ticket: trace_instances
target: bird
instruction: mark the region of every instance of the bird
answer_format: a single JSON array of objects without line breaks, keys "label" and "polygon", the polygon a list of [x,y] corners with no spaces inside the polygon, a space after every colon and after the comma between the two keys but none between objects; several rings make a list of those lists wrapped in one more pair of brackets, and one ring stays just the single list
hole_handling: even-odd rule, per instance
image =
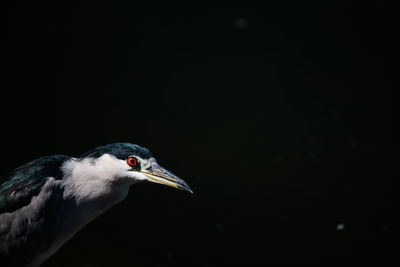
[{"label": "bird", "polygon": [[64,155],[57,155],[45,156],[24,164],[0,178],[0,266],[22,266],[35,267],[40,265],[50,257],[81,229],[108,209],[123,200],[128,194],[130,186],[138,183],[149,182],[161,184],[193,193],[187,183],[168,170],[159,165],[148,149],[131,143],[113,143],[92,149],[79,157],[72,157]]}]

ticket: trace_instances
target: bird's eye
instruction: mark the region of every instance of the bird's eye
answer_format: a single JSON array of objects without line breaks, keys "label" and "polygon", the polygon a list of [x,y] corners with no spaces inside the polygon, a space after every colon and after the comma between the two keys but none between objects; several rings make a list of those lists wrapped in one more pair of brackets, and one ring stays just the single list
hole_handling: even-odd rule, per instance
[{"label": "bird's eye", "polygon": [[139,160],[136,158],[132,156],[129,156],[127,159],[127,164],[132,167],[138,167],[139,165]]}]

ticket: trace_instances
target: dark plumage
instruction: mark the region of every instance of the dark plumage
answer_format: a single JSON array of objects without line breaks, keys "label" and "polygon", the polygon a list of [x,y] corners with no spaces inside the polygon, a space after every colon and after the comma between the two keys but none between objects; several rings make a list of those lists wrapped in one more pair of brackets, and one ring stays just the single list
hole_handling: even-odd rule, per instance
[{"label": "dark plumage", "polygon": [[32,197],[38,194],[45,183],[47,177],[52,177],[57,180],[60,179],[62,174],[60,168],[61,164],[70,157],[62,155],[55,155],[43,157],[22,165],[8,174],[0,178],[0,213],[11,212],[20,208],[30,203]]},{"label": "dark plumage", "polygon": [[134,144],[126,143],[112,143],[114,144],[110,144],[98,147],[85,153],[85,154],[81,155],[81,159],[82,158],[92,157],[97,158],[106,153],[113,155],[119,159],[125,159],[130,155],[136,155],[144,159],[148,159],[152,157],[152,155],[148,149],[139,146]]}]

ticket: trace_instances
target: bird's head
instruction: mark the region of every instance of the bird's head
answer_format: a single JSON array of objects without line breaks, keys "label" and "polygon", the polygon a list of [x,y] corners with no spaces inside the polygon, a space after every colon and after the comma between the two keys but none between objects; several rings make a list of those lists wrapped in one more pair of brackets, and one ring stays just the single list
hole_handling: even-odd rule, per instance
[{"label": "bird's head", "polygon": [[[115,184],[130,185],[141,182],[151,182],[165,185],[187,191],[192,192],[189,186],[181,179],[166,169],[159,165],[148,149],[129,143],[115,143],[96,148],[82,155],[80,158],[83,168],[73,168],[76,172],[80,171],[90,173],[86,176],[96,176],[96,179],[101,179]],[[79,176],[85,176],[80,174]]]}]

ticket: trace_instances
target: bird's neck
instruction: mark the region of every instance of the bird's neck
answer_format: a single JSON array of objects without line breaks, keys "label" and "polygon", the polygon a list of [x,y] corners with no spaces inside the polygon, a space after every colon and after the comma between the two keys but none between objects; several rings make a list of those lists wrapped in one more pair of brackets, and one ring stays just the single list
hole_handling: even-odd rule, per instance
[{"label": "bird's neck", "polygon": [[68,214],[68,217],[64,218],[63,222],[66,223],[67,227],[75,226],[78,230],[103,213],[108,209],[114,205],[121,201],[127,196],[129,188],[121,188],[121,192],[105,195],[101,197],[94,199],[78,199],[74,196],[71,196],[65,199],[63,207],[64,211],[63,214]]},{"label": "bird's neck", "polygon": [[112,183],[112,179],[101,176],[103,172],[98,172],[93,164],[88,160],[72,160],[65,163],[62,167],[65,177],[62,182],[63,190],[63,212],[61,213],[64,217],[60,220],[60,228],[64,237],[68,239],[74,234],[87,224],[103,213],[109,208],[124,199],[127,195],[129,190],[128,186]]},{"label": "bird's neck", "polygon": [[[121,192],[112,195],[104,196],[103,198],[91,199],[79,200],[73,195],[69,195],[65,198],[62,193],[65,189],[65,186],[62,180],[53,181],[54,179],[47,183],[49,183],[48,187],[52,186],[57,190],[53,190],[53,198],[59,192],[59,196],[61,201],[59,205],[57,205],[58,213],[57,211],[58,216],[55,223],[54,239],[50,247],[49,247],[35,258],[31,265],[33,266],[37,266],[54,253],[75,234],[87,224],[107,210],[108,208],[122,200],[128,193],[128,188],[125,189],[121,188]],[[43,196],[47,191],[43,189],[37,200],[46,200]],[[41,206],[36,203],[34,208],[41,208]],[[47,203],[53,202],[51,198],[46,198],[48,199]],[[25,214],[36,214],[31,212],[26,211]],[[28,208],[32,205],[30,205],[25,208]]]}]

